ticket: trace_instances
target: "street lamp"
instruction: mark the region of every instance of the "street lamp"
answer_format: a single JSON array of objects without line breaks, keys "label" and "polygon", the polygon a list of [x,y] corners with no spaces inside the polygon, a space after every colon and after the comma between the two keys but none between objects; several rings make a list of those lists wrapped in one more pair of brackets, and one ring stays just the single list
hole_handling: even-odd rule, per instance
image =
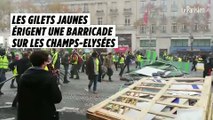
[{"label": "street lamp", "polygon": [[191,51],[193,51],[193,46],[194,38],[191,32],[189,37],[190,39]]}]

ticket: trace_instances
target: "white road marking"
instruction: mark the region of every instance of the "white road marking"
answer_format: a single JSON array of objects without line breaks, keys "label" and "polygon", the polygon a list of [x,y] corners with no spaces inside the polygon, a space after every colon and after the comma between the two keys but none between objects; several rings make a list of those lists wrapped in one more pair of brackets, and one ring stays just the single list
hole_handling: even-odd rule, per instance
[{"label": "white road marking", "polygon": [[3,120],[15,120],[15,117],[12,117],[13,118],[0,119]]},{"label": "white road marking", "polygon": [[0,106],[0,109],[7,108],[11,108],[11,104],[10,106]]},{"label": "white road marking", "polygon": [[65,107],[61,108],[63,109],[59,109],[56,111],[60,112],[68,110],[74,111],[78,111],[80,109],[78,108]]}]

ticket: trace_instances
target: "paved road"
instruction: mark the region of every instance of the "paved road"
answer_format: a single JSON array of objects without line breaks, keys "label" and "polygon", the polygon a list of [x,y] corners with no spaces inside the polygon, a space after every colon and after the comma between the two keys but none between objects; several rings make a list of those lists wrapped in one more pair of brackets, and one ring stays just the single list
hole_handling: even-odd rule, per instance
[{"label": "paved road", "polygon": [[[112,78],[113,82],[108,82],[108,79],[106,75],[104,82],[98,83],[98,94],[89,93],[85,91],[85,87],[86,89],[89,82],[85,73],[80,73],[80,80],[70,79],[70,83],[68,84],[63,84],[61,88],[62,88],[63,99],[60,104],[55,105],[59,111],[62,111],[60,115],[61,116],[61,120],[70,120],[71,116],[73,120],[86,120],[85,113],[86,115],[86,110],[92,106],[104,100],[108,97],[119,91],[119,89],[124,83],[124,81],[120,81],[119,78],[119,72],[114,70],[114,74]],[[8,102],[12,102],[14,96],[16,92],[16,89],[10,89],[10,81],[4,85],[3,89],[4,95],[0,97],[0,120],[1,119],[11,118],[12,120],[16,115],[16,109],[14,109],[10,107],[10,103],[8,106]],[[203,73],[199,72],[192,72],[191,74],[186,76],[194,76],[201,77]],[[7,78],[11,77],[12,75],[9,71],[7,74]],[[7,107],[5,108],[1,108],[3,106]],[[132,68],[134,67],[133,65]]]}]

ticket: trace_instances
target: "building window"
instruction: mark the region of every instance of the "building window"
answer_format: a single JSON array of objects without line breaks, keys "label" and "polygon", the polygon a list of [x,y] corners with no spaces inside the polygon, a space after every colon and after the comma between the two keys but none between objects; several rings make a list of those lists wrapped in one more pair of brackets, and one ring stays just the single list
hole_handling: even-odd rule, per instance
[{"label": "building window", "polygon": [[184,24],[182,26],[182,32],[188,32],[187,26],[188,25]]},{"label": "building window", "polygon": [[198,23],[195,23],[194,26],[194,32],[198,32],[199,28],[199,27]]},{"label": "building window", "polygon": [[177,33],[177,23],[172,23],[172,31],[173,33]]},{"label": "building window", "polygon": [[175,1],[173,1],[173,3],[171,5],[171,11],[173,12],[177,12],[178,11],[178,7]]},{"label": "building window", "polygon": [[207,32],[211,31],[210,30],[211,24],[210,23],[206,25],[205,26],[204,30]]},{"label": "building window", "polygon": [[116,23],[116,17],[111,17],[111,24],[115,25]]},{"label": "building window", "polygon": [[125,8],[128,8],[126,9],[132,8],[131,5],[131,1],[125,1]]},{"label": "building window", "polygon": [[161,25],[161,33],[166,33],[166,25]]},{"label": "building window", "polygon": [[140,47],[156,47],[156,40],[140,40]]},{"label": "building window", "polygon": [[89,10],[88,4],[86,4],[85,2],[84,7],[84,12],[87,12],[88,14]]},{"label": "building window", "polygon": [[156,26],[157,25],[153,24],[151,26],[151,33],[156,33]]},{"label": "building window", "polygon": [[162,12],[167,12],[167,2],[165,2],[164,0],[161,2]]},{"label": "building window", "polygon": [[102,25],[103,23],[103,18],[102,17],[98,17],[97,22],[98,20],[98,25]]},{"label": "building window", "polygon": [[145,3],[146,2],[142,1],[140,3],[140,9],[141,13],[144,13],[145,9]]},{"label": "building window", "polygon": [[174,47],[184,47],[188,46],[188,39],[172,39],[171,42],[171,46]]},{"label": "building window", "polygon": [[130,16],[125,16],[125,26],[130,26]]},{"label": "building window", "polygon": [[116,9],[117,7],[117,2],[112,2],[112,9]]},{"label": "building window", "polygon": [[98,10],[103,10],[103,3],[98,3]]},{"label": "building window", "polygon": [[141,27],[140,25],[140,33],[145,34],[146,32],[146,26],[142,25]]},{"label": "building window", "polygon": [[70,6],[71,12],[74,12],[76,8],[76,5],[72,4]]},{"label": "building window", "polygon": [[193,42],[193,46],[198,47],[209,47],[210,45],[210,41],[212,40],[208,39],[195,39]]}]

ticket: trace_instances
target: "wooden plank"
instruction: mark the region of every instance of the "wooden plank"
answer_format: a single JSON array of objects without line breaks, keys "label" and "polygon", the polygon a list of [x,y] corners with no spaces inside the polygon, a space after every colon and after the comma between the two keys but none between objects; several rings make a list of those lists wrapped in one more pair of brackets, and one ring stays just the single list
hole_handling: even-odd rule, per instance
[{"label": "wooden plank", "polygon": [[183,80],[192,81],[200,81],[198,80],[202,81],[206,79],[204,78],[195,78],[197,77],[191,78],[186,78],[178,77],[174,77],[176,78],[172,78],[179,81],[185,81]]},{"label": "wooden plank", "polygon": [[176,85],[203,85],[203,83],[199,82],[186,83],[184,82],[175,82],[171,84]]},{"label": "wooden plank", "polygon": [[[201,120],[205,120],[211,118],[212,114],[208,112],[213,111],[207,106],[209,106],[213,105],[210,99],[211,85],[211,77],[206,77],[205,79],[203,78],[175,78],[167,79],[166,83],[160,83],[152,82],[150,78],[144,78],[138,81],[126,88],[121,91],[110,97],[104,101],[87,110],[88,114],[92,114],[95,116],[96,113],[98,117],[103,116],[104,116],[108,119],[105,120],[126,120],[125,112],[123,116],[120,110],[120,114],[115,112],[110,111],[103,109],[102,108],[108,104],[115,104],[121,106],[125,106],[123,107],[127,110],[133,109],[141,112],[141,113],[136,120],[141,120],[148,114],[152,114],[159,118],[175,118],[175,114],[171,114],[177,111],[177,109],[181,108],[185,109],[192,108],[203,108],[204,110],[203,114],[204,114],[203,119]],[[133,104],[115,101],[118,97],[126,98],[129,99],[133,99],[136,101],[143,101],[148,103],[148,106],[144,108],[137,108],[137,106],[133,105]],[[159,104],[173,107],[173,109],[168,112],[162,112],[151,111],[153,106],[156,104]],[[202,89],[171,89],[170,87],[173,85],[193,85],[193,84],[202,86]],[[199,92],[200,96],[178,95],[174,95],[166,93],[168,91],[176,91],[195,92]],[[190,106],[185,104],[190,99],[196,100],[198,101],[194,106]],[[174,103],[170,103],[176,98],[185,99],[187,99],[178,104]],[[141,94],[154,96],[153,97],[152,99],[144,98],[140,98],[139,95]],[[141,91],[134,88],[138,88],[151,89],[156,91],[154,92]],[[162,87],[157,86],[155,87],[151,85],[144,85],[146,84],[151,84],[162,85]],[[126,118],[130,120],[132,118]],[[126,93],[132,93],[130,94],[126,95],[128,94]],[[101,119],[96,119],[99,120]]]},{"label": "wooden plank", "polygon": [[140,81],[138,81],[135,83],[126,88],[121,91],[120,91],[117,93],[113,95],[107,99],[100,103],[88,109],[87,111],[92,112],[94,112],[105,106],[111,101],[115,99],[121,95],[125,93],[136,86],[136,85],[140,85],[143,80],[146,80],[146,78],[141,79]]},{"label": "wooden plank", "polygon": [[141,115],[139,115],[139,119],[137,120],[140,120],[144,118],[145,116],[150,110],[153,106],[155,103],[156,105],[156,101],[160,99],[158,98],[162,98],[161,97],[166,91],[170,86],[172,83],[173,81],[174,83],[174,79],[172,79],[158,92],[160,93],[156,94],[156,97],[155,95],[151,102],[149,102],[149,107],[148,107],[145,109],[141,110]]},{"label": "wooden plank", "polygon": [[[165,102],[159,101],[157,99],[156,103],[158,104],[162,104],[163,105],[175,107],[186,108],[191,108],[192,106],[183,105],[172,103]],[[151,102],[153,100],[142,98],[140,98],[128,96],[123,95],[120,97],[124,97],[134,99],[143,101],[147,102]],[[116,103],[119,104],[119,102]]]},{"label": "wooden plank", "polygon": [[111,120],[111,119],[115,120],[119,120],[121,119],[110,118],[110,116],[106,115],[105,116],[102,114],[97,113],[93,113],[87,112],[86,116],[88,120]]},{"label": "wooden plank", "polygon": [[[176,109],[180,109],[178,107],[174,107],[169,113],[173,114],[178,110]],[[188,102],[188,100],[185,100],[180,103],[178,104],[186,104],[184,103]]]},{"label": "wooden plank", "polygon": [[[138,111],[141,111],[142,110],[136,107],[137,107],[130,104],[127,104],[127,103],[122,103],[122,102],[115,102],[114,100],[113,102],[109,102],[113,104],[117,104],[117,105],[125,106],[126,107],[132,108]],[[167,113],[166,114],[161,112],[154,112],[154,111],[149,111],[148,113],[155,114],[155,115],[159,115],[164,117],[174,118],[175,116],[173,114],[167,114]],[[127,96],[123,96],[124,97],[132,98]],[[134,99],[138,99],[134,97]],[[152,101],[147,99],[148,101]],[[133,98],[133,97],[132,97]],[[139,99],[139,98],[138,98]]]},{"label": "wooden plank", "polygon": [[118,105],[123,106],[134,109],[140,111],[140,109],[139,109],[133,105],[126,103],[119,102],[113,101],[110,102],[110,103]]},{"label": "wooden plank", "polygon": [[208,112],[208,120],[212,120],[212,116],[213,112],[212,114],[213,104],[213,94],[211,94],[211,99]]},{"label": "wooden plank", "polygon": [[210,76],[209,76],[205,78],[205,82],[203,86],[204,90],[203,88],[201,96],[202,99],[200,101],[196,102],[198,103],[194,106],[199,107],[204,109],[203,114],[203,119],[201,120],[206,120],[208,117],[208,112],[207,110],[209,109],[207,109],[210,102],[211,90],[212,77]]},{"label": "wooden plank", "polygon": [[154,84],[165,85],[166,83],[154,82],[148,81],[144,81],[143,84]]},{"label": "wooden plank", "polygon": [[[178,98],[191,99],[198,100],[201,98],[197,96],[190,96],[186,95],[188,96],[180,95],[174,95],[166,94],[161,95],[164,97],[169,97]],[[146,92],[135,90],[131,90],[128,92],[134,92],[150,95],[148,94],[152,95],[156,95],[158,93],[150,92]]]},{"label": "wooden plank", "polygon": [[[173,82],[172,85],[203,85],[203,83],[199,82],[190,82],[192,83],[186,82]],[[164,85],[167,83],[155,82],[145,81],[142,83],[151,84],[155,84]]]},{"label": "wooden plank", "polygon": [[150,102],[152,100],[149,99],[136,97],[123,95],[120,97],[130,98],[131,99],[135,99],[141,101]]},{"label": "wooden plank", "polygon": [[156,103],[164,105],[173,107],[186,108],[192,108],[193,106],[184,105],[173,103],[169,103],[158,101]]},{"label": "wooden plank", "polygon": [[[103,109],[99,109],[97,112],[97,114],[102,114],[104,116],[109,116],[116,119],[121,120],[131,120],[131,118],[129,118],[126,116],[113,112]],[[110,120],[110,119],[109,118],[109,120]]]},{"label": "wooden plank", "polygon": [[173,114],[166,113],[160,112],[148,111],[148,113],[160,116],[164,117],[168,117],[166,118],[170,117],[168,118],[173,118],[177,117]]},{"label": "wooden plank", "polygon": [[[174,89],[170,88],[166,90],[171,91],[182,91],[195,92],[201,92],[201,90],[199,89]],[[161,90],[162,88],[163,87],[159,87],[145,86],[135,86],[141,88],[150,89]]]}]

